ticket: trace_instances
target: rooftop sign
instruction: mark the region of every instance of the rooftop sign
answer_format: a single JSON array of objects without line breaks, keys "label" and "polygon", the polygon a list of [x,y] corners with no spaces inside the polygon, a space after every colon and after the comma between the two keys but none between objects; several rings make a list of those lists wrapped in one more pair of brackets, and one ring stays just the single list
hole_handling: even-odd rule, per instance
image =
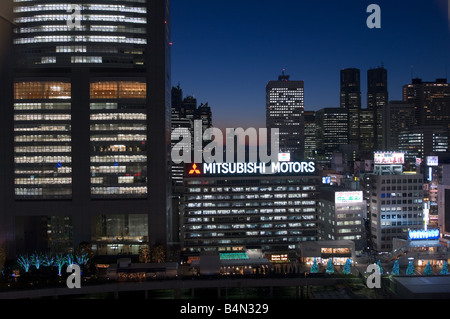
[{"label": "rooftop sign", "polygon": [[361,191],[353,191],[349,192],[336,192],[335,195],[335,203],[362,203],[363,201],[363,192]]},{"label": "rooftop sign", "polygon": [[287,175],[310,174],[316,172],[316,166],[315,162],[275,162],[268,165],[264,163],[256,163],[251,162],[247,163],[214,163],[192,164],[187,165],[187,175],[192,177],[199,176],[230,175],[269,175],[273,174],[278,175]]},{"label": "rooftop sign", "polygon": [[427,159],[427,166],[438,166],[439,164],[438,156],[429,156],[425,159]]},{"label": "rooftop sign", "polygon": [[405,154],[400,152],[377,152],[375,153],[374,154],[374,164],[381,165],[385,165],[404,164],[405,162]]},{"label": "rooftop sign", "polygon": [[409,239],[412,240],[426,240],[439,239],[440,232],[439,229],[431,229],[429,230],[413,230],[409,231]]}]

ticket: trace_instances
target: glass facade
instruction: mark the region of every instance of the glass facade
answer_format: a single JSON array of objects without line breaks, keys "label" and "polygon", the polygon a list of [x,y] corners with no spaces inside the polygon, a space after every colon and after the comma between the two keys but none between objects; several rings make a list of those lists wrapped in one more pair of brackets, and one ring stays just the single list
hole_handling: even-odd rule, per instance
[{"label": "glass facade", "polygon": [[65,215],[56,216],[52,215],[46,216],[17,216],[15,219],[15,225],[17,233],[16,243],[19,245],[25,245],[28,249],[28,253],[36,252],[47,253],[65,253],[73,251],[73,234],[72,217]]},{"label": "glass facade", "polygon": [[339,150],[340,146],[348,144],[349,139],[348,120],[348,111],[343,108],[325,108],[316,112],[317,138],[317,148],[323,152],[324,159],[328,161],[331,159],[333,152]]},{"label": "glass facade", "polygon": [[[7,196],[6,215],[12,224],[16,217],[52,216],[67,215],[71,220],[57,220],[73,229],[72,246],[88,240],[98,248],[99,253],[111,253],[118,240],[109,240],[109,233],[95,233],[95,216],[105,212],[124,221],[117,224],[120,230],[109,232],[119,238],[126,237],[115,250],[135,254],[143,239],[167,245],[170,204],[170,190],[167,177],[168,161],[160,165],[160,159],[166,158],[170,144],[166,137],[170,132],[170,21],[169,0],[106,0],[96,1],[72,0],[13,0],[14,16],[11,26],[12,38],[11,83],[5,75],[5,83],[12,93],[5,97],[7,112],[3,124],[14,127],[14,145],[8,148],[5,161],[14,158],[14,164],[6,166],[5,180],[15,182],[7,188],[15,191],[14,196]],[[25,237],[14,249],[25,250],[33,246],[33,222],[18,226],[8,236]],[[53,239],[39,234],[39,247],[46,247]],[[137,214],[146,218],[135,222],[130,220]],[[153,217],[150,225],[145,219],[149,216]]]},{"label": "glass facade", "polygon": [[130,254],[138,255],[140,245],[148,241],[148,215],[131,214],[129,215],[122,214],[124,215],[97,215],[95,219],[95,229],[92,240],[96,243],[95,248],[98,254],[105,255]]},{"label": "glass facade", "polygon": [[90,84],[91,109],[90,113],[91,167],[91,198],[119,198],[145,198],[147,194],[147,131],[146,92],[146,83],[135,81],[110,81],[106,82],[94,82]]},{"label": "glass facade", "polygon": [[71,85],[67,82],[52,82],[37,81],[33,82],[16,82],[14,88],[14,131],[15,199],[70,199],[72,194],[71,119]]},{"label": "glass facade", "polygon": [[14,31],[16,35],[14,42],[17,46],[21,56],[26,57],[21,60],[21,64],[29,66],[47,64],[45,65],[90,64],[112,64],[124,66],[139,66],[145,64],[144,54],[147,43],[147,0],[114,0],[107,4],[86,3],[83,1],[75,0],[68,3],[64,1],[50,3],[40,0],[31,0],[27,1],[15,0],[16,5],[14,9],[15,17],[14,21],[17,26]]}]

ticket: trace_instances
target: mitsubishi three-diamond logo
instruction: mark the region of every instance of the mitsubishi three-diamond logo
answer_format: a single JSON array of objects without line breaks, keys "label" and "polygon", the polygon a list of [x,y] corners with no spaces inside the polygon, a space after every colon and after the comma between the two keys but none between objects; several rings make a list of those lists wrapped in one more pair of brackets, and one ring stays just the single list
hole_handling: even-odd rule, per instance
[{"label": "mitsubishi three-diamond logo", "polygon": [[200,175],[201,173],[199,169],[198,168],[197,164],[194,163],[191,170],[190,170],[188,174],[191,175]]}]

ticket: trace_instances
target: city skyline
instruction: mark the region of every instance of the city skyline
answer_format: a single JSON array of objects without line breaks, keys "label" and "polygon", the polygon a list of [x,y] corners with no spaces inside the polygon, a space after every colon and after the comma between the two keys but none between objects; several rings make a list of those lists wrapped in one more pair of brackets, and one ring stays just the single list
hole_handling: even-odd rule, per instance
[{"label": "city skyline", "polygon": [[[339,84],[340,70],[346,68],[357,68],[361,70],[362,109],[367,108],[367,70],[383,66],[388,70],[388,89],[390,100],[402,100],[402,86],[411,82],[411,78],[420,78],[426,81],[433,81],[437,78],[446,78],[450,60],[446,53],[450,47],[450,33],[448,27],[447,1],[437,0],[430,2],[414,1],[390,3],[382,0],[376,2],[381,8],[381,29],[369,29],[366,25],[368,1],[357,4],[349,2],[303,3],[286,0],[274,6],[268,1],[259,1],[257,7],[253,1],[247,1],[239,6],[201,1],[185,3],[174,0],[172,6],[172,78],[174,87],[179,83],[187,95],[194,95],[200,101],[209,103],[215,112],[213,125],[220,128],[231,127],[265,127],[265,87],[269,81],[277,79],[284,68],[292,80],[301,80],[305,82],[305,111],[317,110],[327,107],[339,107]],[[419,39],[422,45],[415,44]]]}]

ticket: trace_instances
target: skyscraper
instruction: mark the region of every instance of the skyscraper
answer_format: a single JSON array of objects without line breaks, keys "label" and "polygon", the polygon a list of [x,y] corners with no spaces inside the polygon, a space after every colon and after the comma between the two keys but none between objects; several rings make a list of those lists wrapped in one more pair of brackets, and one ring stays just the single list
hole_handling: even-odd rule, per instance
[{"label": "skyscraper", "polygon": [[324,161],[329,161],[334,151],[339,151],[341,145],[349,144],[348,141],[348,111],[342,108],[325,108],[316,112],[317,138],[317,149],[324,151]]},{"label": "skyscraper", "polygon": [[291,158],[295,158],[299,159],[303,157],[304,149],[304,81],[291,81],[289,75],[285,75],[283,70],[277,81],[270,81],[266,87],[266,126],[268,130],[273,129],[279,129],[279,144],[281,152],[287,152],[291,153]]},{"label": "skyscraper", "polygon": [[349,68],[345,69],[342,69],[340,73],[340,107],[348,111],[348,131],[349,137],[348,144],[354,144],[358,145],[360,137],[359,126],[359,114],[361,110],[361,98],[360,75],[360,70],[355,68]]},{"label": "skyscraper", "polygon": [[5,150],[7,154],[2,165],[8,186],[9,200],[2,205],[9,208],[2,213],[8,215],[10,229],[5,236],[13,251],[62,250],[77,246],[81,241],[88,241],[99,254],[136,253],[142,243],[167,245],[170,240],[170,180],[168,176],[170,144],[170,58],[169,48],[170,30],[169,0],[127,0],[110,3],[88,4],[79,0],[48,3],[33,0],[15,4],[14,68],[11,86],[4,92],[9,98],[2,107],[8,116],[2,117],[2,126],[10,127],[9,137],[14,136],[14,146]]},{"label": "skyscraper", "polygon": [[368,87],[367,94],[367,108],[373,111],[374,115],[374,148],[379,150],[382,146],[382,112],[383,108],[388,102],[388,95],[387,70],[381,66],[377,68],[368,70],[367,75],[367,83]]},{"label": "skyscraper", "polygon": [[393,151],[398,150],[398,138],[400,132],[408,129],[414,127],[415,123],[415,115],[414,104],[408,102],[400,101],[390,101],[382,110],[382,150],[389,151]]},{"label": "skyscraper", "polygon": [[[198,138],[202,139],[201,143],[204,146],[210,143],[209,139],[204,141],[203,136],[196,137],[194,133],[194,122],[197,120],[201,121],[202,132],[212,127],[212,113],[211,108],[208,103],[203,103],[197,106],[197,99],[192,96],[183,97],[183,90],[178,86],[172,88],[172,121],[171,126],[173,130],[177,129],[189,132],[192,139],[184,144],[179,140],[172,140],[171,143],[173,151],[179,151],[182,149],[190,149],[193,158],[194,146],[194,141],[192,138]],[[175,188],[177,186],[182,186],[183,182],[184,166],[185,163],[181,163],[177,164],[172,162],[171,168],[172,174],[172,184]]]},{"label": "skyscraper", "polygon": [[403,86],[403,100],[415,104],[415,117],[417,125],[435,125],[444,126],[450,129],[450,84],[447,83],[447,79],[437,79],[433,82],[425,82],[420,79],[413,79],[411,83]]},{"label": "skyscraper", "polygon": [[426,156],[435,155],[435,153],[444,152],[448,152],[448,135],[449,133],[447,128],[440,126],[416,126],[414,127],[410,127],[398,133],[398,150],[405,152],[405,159],[409,160],[411,163],[415,163],[417,158],[419,158],[425,162]]},{"label": "skyscraper", "polygon": [[369,109],[362,109],[360,112],[360,133],[359,148],[365,158],[370,158],[373,156],[375,132],[374,127],[374,116],[375,116],[373,111]]},{"label": "skyscraper", "polygon": [[317,148],[317,128],[315,116],[315,111],[305,111],[305,129],[304,133],[305,139],[305,145],[304,160],[315,160],[315,152]]}]

